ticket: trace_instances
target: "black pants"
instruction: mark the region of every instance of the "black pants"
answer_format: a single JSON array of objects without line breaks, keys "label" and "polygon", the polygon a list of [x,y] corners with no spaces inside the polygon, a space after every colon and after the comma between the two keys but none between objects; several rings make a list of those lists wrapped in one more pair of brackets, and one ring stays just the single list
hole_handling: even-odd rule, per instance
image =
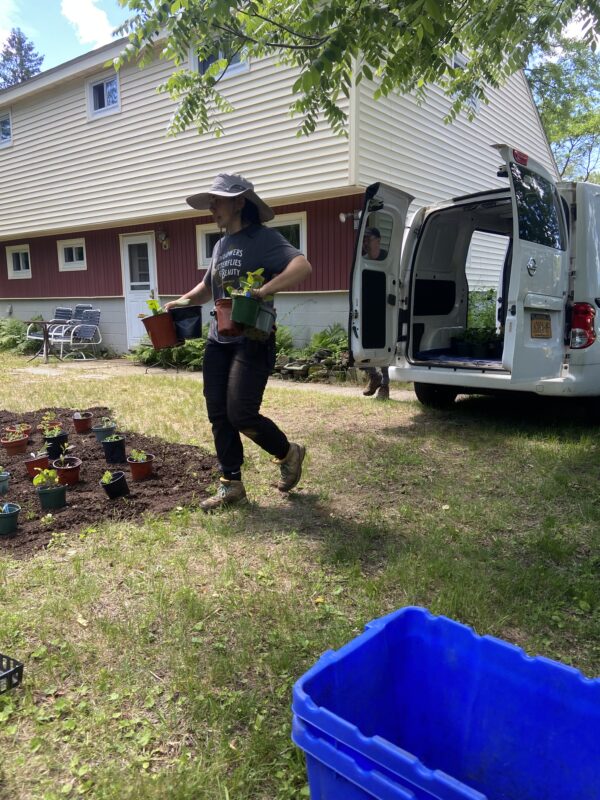
[{"label": "black pants", "polygon": [[240,433],[245,435],[270,454],[277,458],[285,458],[289,449],[289,441],[283,432],[269,419],[259,413],[266,384],[275,362],[275,343],[273,335],[266,343],[245,339],[239,343],[223,344],[211,340],[207,342],[203,363],[204,396],[221,470],[226,473],[239,471],[243,462],[243,448]]}]

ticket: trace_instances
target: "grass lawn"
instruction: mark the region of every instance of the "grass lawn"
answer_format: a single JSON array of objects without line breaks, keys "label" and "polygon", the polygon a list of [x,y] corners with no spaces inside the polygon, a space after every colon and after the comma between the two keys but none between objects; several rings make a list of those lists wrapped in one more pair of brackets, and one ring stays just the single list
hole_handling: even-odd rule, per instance
[{"label": "grass lawn", "polygon": [[[0,651],[25,661],[24,686],[0,697],[0,799],[92,797],[96,800],[196,800],[202,798],[269,800],[308,796],[303,758],[290,742],[291,685],[326,649],[337,648],[360,632],[366,622],[407,604],[422,605],[526,648],[576,666],[590,676],[600,673],[599,436],[597,426],[567,405],[546,409],[479,398],[461,402],[450,412],[426,411],[415,402],[378,403],[365,398],[294,390],[283,385],[267,389],[264,408],[292,438],[308,445],[306,471],[299,490],[285,499],[272,486],[277,470],[265,454],[249,442],[245,478],[251,505],[211,516],[183,507],[166,517],[92,526],[73,539],[56,536],[49,549],[25,562],[0,557]],[[27,411],[48,406],[110,406],[122,427],[213,450],[199,383],[186,375],[140,375],[104,379],[71,372],[54,377],[11,371],[24,362],[4,359],[5,368],[0,390],[0,408]]]}]

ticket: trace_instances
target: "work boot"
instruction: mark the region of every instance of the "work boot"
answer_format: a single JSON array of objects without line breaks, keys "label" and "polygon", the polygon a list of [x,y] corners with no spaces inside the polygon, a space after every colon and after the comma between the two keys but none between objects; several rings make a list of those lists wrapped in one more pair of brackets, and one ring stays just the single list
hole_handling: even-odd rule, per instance
[{"label": "work boot", "polygon": [[284,459],[274,459],[280,465],[281,478],[276,487],[283,492],[288,492],[296,486],[301,478],[302,470],[302,465],[305,455],[305,447],[294,443],[291,443],[287,454]]},{"label": "work boot", "polygon": [[241,480],[227,480],[221,476],[219,487],[215,495],[205,501],[201,502],[200,506],[205,512],[209,512],[231,505],[238,503],[247,503],[246,491]]},{"label": "work boot", "polygon": [[382,381],[382,377],[379,373],[370,374],[368,384],[363,393],[364,396],[370,396],[374,395],[377,390],[381,385]]},{"label": "work boot", "polygon": [[376,400],[384,401],[389,400],[389,386],[385,385],[381,385],[379,388],[375,397],[375,401]]}]

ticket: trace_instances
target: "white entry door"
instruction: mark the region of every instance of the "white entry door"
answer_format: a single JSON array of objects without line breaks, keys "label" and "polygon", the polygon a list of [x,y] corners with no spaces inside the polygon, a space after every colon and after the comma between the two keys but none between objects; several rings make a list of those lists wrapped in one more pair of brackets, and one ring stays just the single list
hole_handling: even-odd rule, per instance
[{"label": "white entry door", "polygon": [[150,313],[146,302],[152,295],[158,299],[156,265],[155,238],[153,233],[132,234],[121,235],[121,256],[126,317],[127,343],[129,348],[135,347],[146,332],[139,315],[145,316]]}]

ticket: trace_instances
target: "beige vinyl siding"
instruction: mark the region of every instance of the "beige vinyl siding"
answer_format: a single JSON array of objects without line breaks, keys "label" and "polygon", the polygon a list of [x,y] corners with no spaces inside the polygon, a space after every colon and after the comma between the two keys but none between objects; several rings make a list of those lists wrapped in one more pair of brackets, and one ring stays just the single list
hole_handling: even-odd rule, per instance
[{"label": "beige vinyl siding", "polygon": [[223,92],[237,110],[222,116],[225,134],[219,139],[190,130],[176,137],[166,137],[166,130],[175,106],[166,93],[157,93],[156,86],[169,75],[170,65],[157,61],[143,70],[132,67],[123,68],[118,79],[122,112],[91,120],[87,116],[86,80],[104,71],[74,77],[35,95],[15,100],[12,105],[14,146],[0,152],[0,178],[2,185],[18,187],[14,192],[0,192],[0,236],[7,238],[26,234],[82,228],[191,212],[183,199],[207,185],[219,170],[239,171],[251,178],[262,196],[272,200],[299,194],[317,193],[348,186],[348,140],[333,135],[323,123],[309,139],[295,136],[300,120],[291,118],[288,111],[295,74],[268,61],[252,62],[250,70],[223,81]]},{"label": "beige vinyl siding", "polygon": [[[376,102],[372,96],[373,84],[358,86],[358,118],[356,122],[358,161],[356,168],[358,183],[365,186],[381,180],[415,196],[409,211],[409,221],[420,207],[477,191],[507,186],[507,180],[496,176],[502,157],[490,146],[499,143],[508,143],[529,154],[558,178],[556,167],[523,73],[514,73],[502,89],[489,91],[489,105],[481,104],[475,119],[471,123],[463,112],[451,125],[443,121],[451,105],[450,101],[437,86],[430,88],[426,101],[419,105],[413,96],[391,95]],[[502,267],[501,249],[488,242],[484,245],[474,242],[469,265],[469,288],[496,288]]]},{"label": "beige vinyl siding", "polygon": [[450,107],[450,101],[437,86],[430,89],[426,100],[420,106],[412,96],[391,95],[376,102],[372,97],[373,84],[359,86],[358,115],[359,161],[357,169],[358,183],[365,185],[382,180],[415,195],[414,208],[430,204],[450,197],[506,185],[506,181],[495,177],[501,158],[490,146],[497,143],[508,143],[529,154],[557,176],[556,167],[523,74],[519,72],[514,74],[502,89],[489,89],[489,105],[481,104],[475,120],[470,123],[463,113],[450,125],[443,121]]}]

